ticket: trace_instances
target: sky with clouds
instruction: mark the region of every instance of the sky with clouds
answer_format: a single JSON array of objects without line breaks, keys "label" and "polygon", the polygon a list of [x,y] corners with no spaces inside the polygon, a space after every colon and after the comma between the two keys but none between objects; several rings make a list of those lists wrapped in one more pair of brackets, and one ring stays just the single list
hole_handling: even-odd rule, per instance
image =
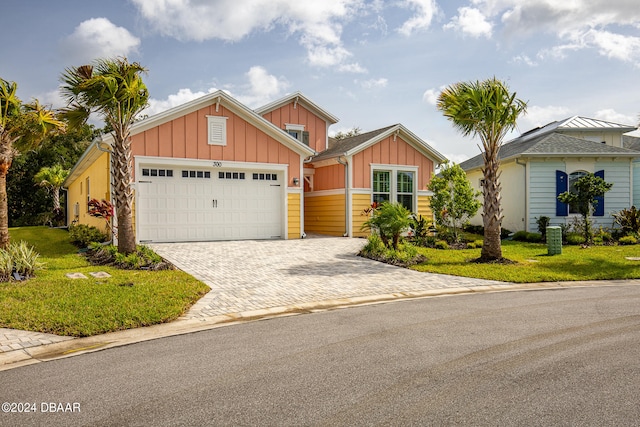
[{"label": "sky with clouds", "polygon": [[345,131],[357,126],[365,132],[400,122],[453,161],[460,162],[479,153],[476,139],[459,135],[435,107],[435,100],[443,87],[459,81],[480,80],[494,76],[506,82],[518,97],[529,102],[528,114],[518,121],[519,132],[576,114],[636,126],[640,115],[640,6],[633,0],[214,0],[2,0],[3,42],[0,46],[0,77],[19,84],[19,96],[25,100],[35,98],[58,107],[63,105],[57,89],[60,75],[66,67],[81,65],[99,57],[125,56],[149,69],[145,79],[152,99],[147,114],[153,114],[222,88],[253,109],[298,90],[341,120],[330,131]]}]

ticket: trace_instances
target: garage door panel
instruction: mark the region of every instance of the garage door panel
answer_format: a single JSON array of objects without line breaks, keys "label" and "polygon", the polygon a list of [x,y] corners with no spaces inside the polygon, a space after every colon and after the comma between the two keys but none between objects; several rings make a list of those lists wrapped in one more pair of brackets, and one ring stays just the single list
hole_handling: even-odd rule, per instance
[{"label": "garage door panel", "polygon": [[[172,177],[155,177],[150,181],[139,182],[137,203],[139,224],[138,235],[141,241],[186,241],[209,240],[264,239],[277,238],[282,236],[284,194],[278,180],[268,179],[275,176],[280,180],[282,173],[248,171],[244,173],[245,180],[239,178],[243,175],[238,171],[223,172],[221,179],[218,171],[211,171],[208,179],[205,172],[194,177],[182,178],[180,171]],[[258,179],[253,179],[253,173],[257,173]]]}]

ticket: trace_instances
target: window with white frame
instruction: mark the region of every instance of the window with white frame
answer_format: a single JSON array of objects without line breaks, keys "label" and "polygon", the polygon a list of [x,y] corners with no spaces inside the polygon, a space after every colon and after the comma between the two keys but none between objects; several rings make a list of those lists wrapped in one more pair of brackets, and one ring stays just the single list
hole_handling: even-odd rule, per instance
[{"label": "window with white frame", "polygon": [[372,201],[376,203],[381,203],[387,201],[393,201],[401,204],[411,211],[415,209],[414,203],[415,199],[415,171],[402,170],[394,168],[390,170],[383,170],[377,169],[373,170],[372,189]]},{"label": "window with white frame", "polygon": [[294,138],[303,143],[309,146],[309,133],[304,130],[306,126],[297,124],[291,124],[285,123],[285,128],[286,132]]},{"label": "window with white frame", "polygon": [[227,117],[215,116],[207,116],[208,124],[208,145],[218,145],[225,146],[227,145],[226,136],[226,131]]}]

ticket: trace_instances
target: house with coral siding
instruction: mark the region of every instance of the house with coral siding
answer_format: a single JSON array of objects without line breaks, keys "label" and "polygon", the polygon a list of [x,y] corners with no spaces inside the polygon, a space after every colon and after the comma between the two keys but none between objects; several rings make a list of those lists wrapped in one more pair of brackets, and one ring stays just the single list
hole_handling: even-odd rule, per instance
[{"label": "house with coral siding", "polygon": [[[354,236],[362,235],[360,225],[365,219],[359,214],[374,201],[399,200],[413,211],[429,215],[426,186],[436,165],[445,158],[402,125],[395,125],[345,140],[329,148],[329,127],[339,120],[298,91],[253,111],[224,92],[218,91],[138,122],[132,127],[131,136],[134,176],[134,221],[137,242],[155,242],[302,238],[306,232]],[[65,182],[68,193],[68,223],[84,223],[98,226],[101,222],[89,216],[87,202],[92,198],[111,200],[110,148],[113,137],[106,135],[91,144]]]},{"label": "house with coral siding", "polygon": [[[623,134],[632,131],[636,127],[578,116],[565,119],[529,131],[502,146],[499,155],[501,163],[501,199],[504,217],[502,226],[511,231],[525,230],[532,232],[537,232],[537,219],[543,216],[550,217],[552,225],[570,225],[579,214],[571,207],[556,200],[559,194],[572,190],[572,183],[587,173],[592,173],[613,184],[612,188],[600,198],[592,219],[596,226],[610,227],[614,224],[611,214],[632,206],[634,202],[634,160],[640,156],[640,152],[623,147]],[[476,190],[481,190],[483,158],[479,155],[460,164]],[[479,214],[470,221],[476,225],[482,225],[482,219]]]}]

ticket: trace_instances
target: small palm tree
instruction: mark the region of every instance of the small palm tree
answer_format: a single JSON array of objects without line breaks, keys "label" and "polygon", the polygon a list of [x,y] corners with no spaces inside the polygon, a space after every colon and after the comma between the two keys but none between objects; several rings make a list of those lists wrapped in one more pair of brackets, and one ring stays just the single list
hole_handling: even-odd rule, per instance
[{"label": "small palm tree", "polygon": [[49,132],[64,129],[64,123],[56,118],[51,110],[43,106],[36,100],[30,103],[24,104],[17,96],[17,84],[0,78],[0,248],[6,248],[9,244],[8,221],[8,209],[6,185],[8,172],[15,157],[21,150],[33,148],[39,144]]},{"label": "small palm tree", "polygon": [[526,110],[526,102],[516,98],[516,93],[511,93],[507,85],[495,78],[482,81],[456,83],[444,89],[440,94],[437,101],[437,107],[464,136],[478,136],[482,143],[482,154],[484,162],[483,173],[484,177],[483,186],[484,202],[483,207],[484,241],[479,261],[489,262],[502,259],[502,254],[500,236],[503,217],[500,200],[501,185],[499,179],[500,169],[499,151],[506,134],[515,128],[518,116]]},{"label": "small palm tree", "polygon": [[59,163],[51,167],[44,167],[33,177],[37,185],[47,188],[52,192],[53,198],[53,208],[55,212],[60,210],[60,198],[59,191],[69,173],[69,170],[63,168]]},{"label": "small palm tree", "polygon": [[93,111],[102,117],[110,129],[114,140],[111,156],[111,166],[113,177],[116,214],[118,225],[118,251],[125,254],[133,253],[136,249],[133,222],[132,160],[130,130],[137,117],[147,106],[149,93],[140,75],[146,71],[139,63],[129,63],[126,58],[117,58],[113,59],[99,59],[92,65],[85,65],[66,69],[62,76],[62,93],[68,102],[68,107],[63,110],[63,116],[68,119],[71,126],[80,126],[86,122]]}]

